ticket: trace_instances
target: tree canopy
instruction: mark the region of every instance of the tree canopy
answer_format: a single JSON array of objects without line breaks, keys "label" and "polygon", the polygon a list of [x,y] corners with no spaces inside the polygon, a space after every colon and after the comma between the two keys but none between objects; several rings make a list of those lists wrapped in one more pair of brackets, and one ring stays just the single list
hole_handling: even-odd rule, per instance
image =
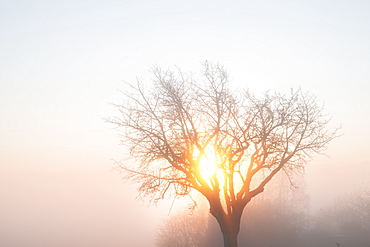
[{"label": "tree canopy", "polygon": [[[139,80],[134,84],[128,84],[130,90],[125,92],[125,103],[115,105],[120,111],[120,116],[107,120],[121,129],[122,143],[128,147],[135,162],[121,166],[128,178],[140,184],[139,191],[141,195],[150,197],[155,201],[170,195],[180,196],[187,195],[194,188],[206,197],[210,205],[210,211],[219,223],[225,238],[239,233],[240,217],[245,206],[252,198],[262,192],[267,183],[281,170],[288,174],[295,170],[302,170],[313,153],[322,153],[330,141],[337,136],[336,131],[326,130],[330,118],[323,113],[323,107],[318,104],[316,97],[299,89],[284,94],[267,92],[258,98],[247,89],[230,89],[229,84],[229,75],[222,66],[205,62],[200,77],[190,73],[185,73],[178,68],[174,70],[164,70],[156,65],[151,71],[154,76],[151,87]],[[236,246],[236,240],[225,240],[225,246]]]}]

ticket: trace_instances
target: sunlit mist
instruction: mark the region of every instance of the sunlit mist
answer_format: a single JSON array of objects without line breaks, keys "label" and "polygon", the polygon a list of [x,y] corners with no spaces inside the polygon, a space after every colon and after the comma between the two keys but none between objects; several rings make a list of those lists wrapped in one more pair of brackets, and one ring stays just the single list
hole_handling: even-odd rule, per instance
[{"label": "sunlit mist", "polygon": [[[120,103],[126,100],[121,93],[129,90],[127,83],[140,81],[145,90],[153,78],[148,69],[157,64],[165,69],[177,64],[184,72],[197,71],[205,60],[222,64],[230,73],[230,89],[242,94],[241,88],[250,88],[252,92],[262,95],[267,91],[288,94],[292,88],[300,88],[317,96],[327,113],[331,115],[333,126],[342,126],[343,136],[333,141],[325,152],[326,156],[312,155],[302,177],[287,182],[283,172],[284,190],[280,191],[280,180],[271,180],[271,185],[244,210],[249,221],[240,240],[255,246],[277,246],[285,239],[304,235],[308,239],[280,246],[286,247],[317,246],[339,247],[352,246],[369,246],[370,242],[353,244],[352,239],[366,238],[370,231],[369,206],[365,206],[370,194],[370,14],[370,1],[350,0],[290,1],[172,1],[168,0],[154,1],[87,1],[3,0],[0,5],[0,247],[156,247],[156,234],[167,219],[178,212],[187,214],[185,202],[163,199],[151,208],[147,199],[138,197],[139,184],[126,183],[122,173],[116,170],[118,162],[134,164],[123,159],[129,151],[120,140],[120,133],[104,121],[107,116],[116,116],[117,110],[111,103]],[[194,148],[194,156],[200,156],[198,164],[193,164],[210,187],[212,177],[216,177],[223,188],[224,182],[223,171],[218,161],[218,152],[210,143],[203,152]],[[215,228],[201,234],[217,241],[207,246],[218,247],[217,236],[221,232],[215,221]],[[246,178],[238,176],[237,169],[246,171],[251,161],[246,159],[236,166],[235,184]],[[206,223],[204,214],[209,214],[208,203],[200,217],[189,221]]]}]

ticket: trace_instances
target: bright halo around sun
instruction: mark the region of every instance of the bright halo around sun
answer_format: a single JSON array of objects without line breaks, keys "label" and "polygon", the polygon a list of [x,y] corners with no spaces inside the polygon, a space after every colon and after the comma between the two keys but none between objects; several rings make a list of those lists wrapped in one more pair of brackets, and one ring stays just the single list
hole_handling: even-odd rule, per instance
[{"label": "bright halo around sun", "polygon": [[217,155],[215,150],[213,146],[212,145],[208,145],[210,146],[207,146],[204,153],[201,157],[199,162],[199,166],[201,173],[202,176],[205,177],[210,177],[214,175],[217,169]]}]

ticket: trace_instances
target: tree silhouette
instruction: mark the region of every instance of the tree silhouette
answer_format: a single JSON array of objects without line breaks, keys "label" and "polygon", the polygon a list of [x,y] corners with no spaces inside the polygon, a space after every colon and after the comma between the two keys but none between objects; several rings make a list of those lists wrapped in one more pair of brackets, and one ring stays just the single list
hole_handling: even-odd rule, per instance
[{"label": "tree silhouette", "polygon": [[119,117],[107,119],[121,130],[122,144],[127,145],[135,162],[127,162],[120,165],[129,180],[139,183],[139,196],[148,196],[155,201],[168,196],[181,196],[188,195],[192,188],[198,191],[209,201],[210,212],[216,219],[222,231],[225,247],[237,247],[237,238],[240,228],[240,220],[245,206],[257,195],[263,192],[266,185],[279,171],[284,171],[289,175],[292,170],[302,170],[312,153],[321,153],[332,139],[336,137],[336,131],[327,131],[328,117],[322,113],[322,108],[318,105],[315,97],[300,90],[293,90],[287,95],[267,93],[260,97],[255,96],[247,90],[232,90],[228,87],[229,79],[227,71],[221,66],[205,62],[199,79],[192,74],[183,73],[180,68],[174,71],[164,70],[157,66],[151,70],[154,76],[152,88],[138,80],[136,84],[127,84],[131,89],[125,92],[125,103],[115,105],[121,113]]}]

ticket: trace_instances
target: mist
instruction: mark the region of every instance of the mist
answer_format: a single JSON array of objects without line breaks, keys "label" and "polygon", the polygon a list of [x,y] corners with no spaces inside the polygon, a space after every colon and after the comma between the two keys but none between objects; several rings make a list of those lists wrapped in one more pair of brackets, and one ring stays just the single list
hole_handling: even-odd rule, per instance
[{"label": "mist", "polygon": [[[342,218],[326,213],[340,204],[349,205],[350,209],[343,206],[341,210],[350,210],[357,197],[370,189],[370,107],[370,60],[369,3],[362,1],[320,1],[293,3],[289,1],[246,2],[212,1],[185,2],[171,1],[47,1],[1,1],[0,16],[1,33],[0,49],[0,246],[12,247],[55,246],[113,246],[154,247],[160,228],[166,220],[186,207],[186,203],[165,200],[157,205],[148,206],[150,201],[137,199],[137,184],[125,183],[116,167],[126,151],[119,144],[119,135],[115,129],[104,121],[105,117],[117,115],[116,109],[108,103],[121,103],[125,85],[122,81],[134,82],[137,77],[150,84],[149,67],[156,64],[164,67],[178,65],[185,71],[197,71],[203,61],[214,61],[224,65],[231,74],[233,87],[249,87],[252,92],[260,93],[267,90],[289,93],[292,87],[313,93],[323,103],[325,111],[332,116],[332,127],[342,126],[342,136],[332,141],[324,155],[314,155],[306,167],[305,174],[299,183],[307,196],[305,211],[310,220],[304,232],[313,234],[297,240],[302,245],[322,236],[337,236],[350,235],[351,229],[369,229],[364,225],[328,229],[333,232],[318,232],[324,223],[314,219],[326,217],[338,226]],[[348,239],[334,239],[342,246],[351,246]],[[249,226],[245,226],[245,241],[258,241],[247,239]],[[244,214],[248,222],[248,208]]]},{"label": "mist", "polygon": [[[256,247],[271,246],[283,247],[288,246],[306,247],[315,246],[367,246],[370,241],[368,233],[370,229],[370,190],[362,190],[338,197],[328,205],[314,211],[310,205],[310,197],[306,191],[303,176],[295,175],[293,180],[281,173],[274,178],[274,183],[269,184],[261,195],[256,196],[245,208],[238,240],[240,246],[252,246]],[[194,211],[179,210],[166,218],[159,229],[157,236],[157,246],[191,246],[220,247],[224,246],[220,228],[216,220],[207,210],[208,202],[197,196],[199,205]]]}]

